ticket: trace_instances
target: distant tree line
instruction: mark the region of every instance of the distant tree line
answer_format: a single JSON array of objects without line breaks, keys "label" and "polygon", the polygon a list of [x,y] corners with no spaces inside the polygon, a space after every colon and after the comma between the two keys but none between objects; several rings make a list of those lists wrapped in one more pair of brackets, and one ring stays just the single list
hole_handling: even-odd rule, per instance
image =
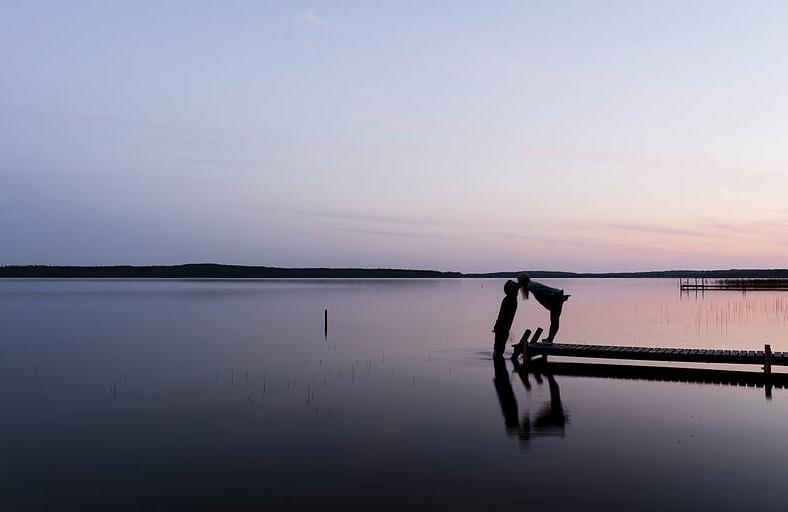
[{"label": "distant tree line", "polygon": [[[498,278],[507,279],[518,275],[521,271],[485,273],[474,273],[446,272],[430,270],[395,269],[331,268],[289,268],[211,264],[207,263],[164,266],[60,266],[30,265],[0,266],[0,278],[202,278],[206,279],[257,278]],[[532,277],[539,278],[699,278],[715,279],[738,278],[788,278],[788,269],[731,269],[702,271],[694,270],[680,270],[637,272],[595,273],[581,273],[550,271],[528,271]]]},{"label": "distant tree line", "polygon": [[207,278],[368,278],[449,278],[462,277],[459,272],[443,272],[427,270],[336,268],[283,268],[256,266],[246,266],[211,264],[186,264],[169,266],[45,266],[41,265],[9,266],[0,267],[0,277],[9,278]]},{"label": "distant tree line", "polygon": [[[543,278],[677,278],[699,278],[714,279],[737,278],[788,278],[788,269],[729,269],[727,270],[677,270],[630,272],[586,273],[581,273],[554,271],[528,271],[530,277]],[[497,272],[491,273],[463,274],[463,277],[495,277],[508,278],[519,273],[515,272]]]}]

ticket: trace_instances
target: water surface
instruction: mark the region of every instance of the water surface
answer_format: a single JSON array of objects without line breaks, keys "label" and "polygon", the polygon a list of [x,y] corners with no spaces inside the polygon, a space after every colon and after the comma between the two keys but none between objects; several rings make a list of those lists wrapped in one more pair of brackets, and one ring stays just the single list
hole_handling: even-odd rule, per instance
[{"label": "water surface", "polygon": [[[780,506],[776,493],[788,474],[787,393],[780,388],[766,401],[763,389],[727,385],[517,373],[508,360],[496,368],[490,359],[492,327],[500,300],[502,280],[276,280],[265,281],[0,280],[0,398],[4,412],[0,427],[0,499],[8,510],[257,510],[275,508],[457,509],[519,507],[637,509],[646,510]],[[783,292],[680,294],[673,280],[588,280],[544,280],[573,294],[565,308],[559,341],[726,348],[787,350],[788,296]],[[547,323],[547,315],[535,301],[520,302],[514,333]],[[324,308],[329,310],[328,336],[324,334]]]}]

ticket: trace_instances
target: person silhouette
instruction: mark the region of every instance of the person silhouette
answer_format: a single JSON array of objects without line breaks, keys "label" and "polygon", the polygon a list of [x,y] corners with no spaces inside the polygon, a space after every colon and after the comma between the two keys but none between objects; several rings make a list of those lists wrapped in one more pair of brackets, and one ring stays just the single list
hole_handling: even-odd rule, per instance
[{"label": "person silhouette", "polygon": [[518,276],[517,286],[521,289],[523,298],[527,300],[531,293],[537,301],[550,312],[550,325],[547,337],[541,342],[547,344],[552,344],[560,326],[560,319],[564,302],[571,296],[564,293],[564,290],[550,287],[538,282],[533,281],[527,273],[523,273]]},{"label": "person silhouette", "polygon": [[505,349],[505,344],[509,337],[511,327],[517,308],[517,297],[518,283],[509,279],[504,285],[505,296],[501,303],[499,313],[493,329],[495,334],[494,343],[493,358],[501,358]]}]

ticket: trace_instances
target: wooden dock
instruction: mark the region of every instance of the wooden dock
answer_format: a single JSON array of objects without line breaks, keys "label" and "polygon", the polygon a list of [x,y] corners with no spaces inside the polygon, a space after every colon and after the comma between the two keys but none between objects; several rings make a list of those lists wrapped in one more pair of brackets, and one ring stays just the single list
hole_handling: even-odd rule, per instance
[{"label": "wooden dock", "polygon": [[580,358],[636,360],[647,361],[680,362],[726,364],[751,364],[762,365],[764,372],[769,373],[772,365],[788,366],[788,352],[772,352],[770,345],[765,345],[764,351],[730,350],[700,349],[690,348],[671,348],[601,345],[556,343],[551,345],[537,343],[523,345],[522,350],[525,362],[539,356],[545,359],[549,356]]}]

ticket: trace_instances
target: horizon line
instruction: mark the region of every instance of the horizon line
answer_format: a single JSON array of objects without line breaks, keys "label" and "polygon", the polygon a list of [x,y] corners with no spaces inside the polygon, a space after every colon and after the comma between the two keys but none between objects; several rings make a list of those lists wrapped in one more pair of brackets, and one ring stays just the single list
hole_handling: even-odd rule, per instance
[{"label": "horizon line", "polygon": [[443,270],[401,267],[354,267],[350,266],[340,267],[315,266],[301,267],[283,267],[264,265],[245,265],[209,262],[198,263],[158,264],[135,265],[129,264],[73,265],[29,264],[5,264],[0,266],[4,272],[30,270],[47,270],[66,271],[70,269],[83,271],[96,270],[142,270],[193,269],[210,267],[228,270],[233,269],[254,271],[259,270],[274,272],[304,272],[313,271],[340,272],[344,271],[363,272],[405,272],[441,274],[470,277],[476,276],[513,275],[525,272],[541,275],[541,277],[582,276],[632,275],[691,273],[696,274],[705,274],[739,272],[762,272],[767,273],[788,272],[788,268],[751,268],[703,269],[681,268],[652,270],[598,271],[550,270],[517,270],[471,271]]}]

